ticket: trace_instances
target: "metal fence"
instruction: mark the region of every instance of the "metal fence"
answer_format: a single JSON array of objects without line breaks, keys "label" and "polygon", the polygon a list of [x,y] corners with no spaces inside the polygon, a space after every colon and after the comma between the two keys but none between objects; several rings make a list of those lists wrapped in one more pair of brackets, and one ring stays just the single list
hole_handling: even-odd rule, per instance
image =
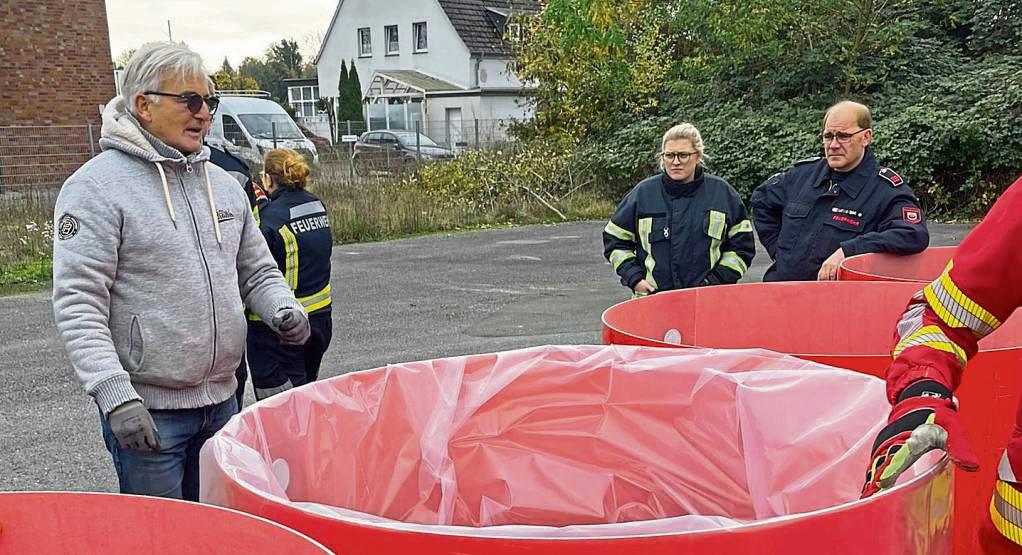
[{"label": "metal fence", "polygon": [[84,163],[99,152],[99,125],[82,125],[78,126],[0,126],[0,194],[39,189],[58,187]]},{"label": "metal fence", "polygon": [[[458,156],[472,149],[509,149],[514,147],[508,131],[513,121],[500,119],[417,120],[402,128],[382,129],[374,123],[371,128],[363,121],[339,121],[336,126],[339,136],[360,137],[367,131],[397,131],[390,136],[399,140],[399,144],[389,144],[384,148],[377,148],[370,160],[363,156],[362,172],[357,172],[352,155],[365,143],[339,142],[331,146],[325,141],[318,141],[320,163],[346,165],[354,173],[369,174],[405,171],[424,161],[440,161]],[[99,125],[75,126],[0,126],[0,194],[57,188],[83,164],[99,152]]]}]

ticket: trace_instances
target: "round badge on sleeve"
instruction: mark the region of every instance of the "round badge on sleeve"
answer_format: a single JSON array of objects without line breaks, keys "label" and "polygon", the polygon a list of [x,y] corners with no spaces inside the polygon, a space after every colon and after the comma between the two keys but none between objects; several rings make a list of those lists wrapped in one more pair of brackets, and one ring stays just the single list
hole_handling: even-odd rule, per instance
[{"label": "round badge on sleeve", "polygon": [[58,218],[57,229],[57,235],[60,240],[66,240],[75,236],[78,232],[80,228],[80,223],[72,214],[65,213]]}]

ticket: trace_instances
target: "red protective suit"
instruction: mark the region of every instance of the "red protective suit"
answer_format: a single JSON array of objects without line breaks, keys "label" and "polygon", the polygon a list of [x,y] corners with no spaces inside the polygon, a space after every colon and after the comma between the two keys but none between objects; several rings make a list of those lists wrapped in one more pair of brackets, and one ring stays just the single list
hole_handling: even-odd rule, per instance
[{"label": "red protective suit", "polygon": [[[953,391],[959,385],[966,363],[978,350],[978,341],[998,328],[1022,303],[1022,177],[1001,196],[985,218],[962,242],[945,272],[912,300],[897,326],[895,359],[887,373],[888,398],[894,404],[903,390],[911,384],[924,379],[937,381]],[[1020,405],[1014,430],[998,469],[998,479],[994,489],[989,518],[980,533],[985,553],[1022,553],[1022,405]]]}]

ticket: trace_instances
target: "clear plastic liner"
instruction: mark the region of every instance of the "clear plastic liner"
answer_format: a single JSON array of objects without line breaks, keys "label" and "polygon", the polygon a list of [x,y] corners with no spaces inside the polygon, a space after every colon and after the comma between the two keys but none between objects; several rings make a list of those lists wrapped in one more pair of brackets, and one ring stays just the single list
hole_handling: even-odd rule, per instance
[{"label": "clear plastic liner", "polygon": [[726,528],[832,507],[858,498],[871,445],[890,409],[881,379],[761,350],[686,350],[637,347],[548,347],[418,362],[344,375],[286,392],[246,409],[203,447],[202,500],[230,507],[233,487],[239,486],[269,500],[329,518],[412,531],[517,537],[593,537],[668,533]]}]

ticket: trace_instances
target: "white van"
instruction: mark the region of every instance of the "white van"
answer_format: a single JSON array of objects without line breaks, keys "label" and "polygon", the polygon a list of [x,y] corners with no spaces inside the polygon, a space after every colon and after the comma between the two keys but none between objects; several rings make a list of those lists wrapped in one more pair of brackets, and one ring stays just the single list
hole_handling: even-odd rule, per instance
[{"label": "white van", "polygon": [[263,91],[221,91],[219,108],[214,116],[206,141],[241,158],[253,168],[261,167],[264,152],[276,148],[289,148],[300,152],[313,163],[318,163],[318,152],[313,142],[305,137],[289,114],[279,105],[270,99],[270,93]]}]

